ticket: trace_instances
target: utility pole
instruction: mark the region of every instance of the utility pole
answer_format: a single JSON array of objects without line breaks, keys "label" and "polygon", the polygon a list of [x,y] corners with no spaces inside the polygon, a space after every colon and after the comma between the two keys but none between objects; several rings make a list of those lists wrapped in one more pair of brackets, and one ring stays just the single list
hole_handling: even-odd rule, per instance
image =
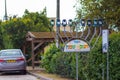
[{"label": "utility pole", "polygon": [[[57,0],[57,6],[56,10],[57,8],[56,13],[56,19],[57,17],[56,21],[59,20],[60,20],[60,0]],[[56,25],[56,46],[59,47],[59,36],[58,35],[60,31],[60,26]]]},{"label": "utility pole", "polygon": [[8,20],[7,11],[7,9],[6,0],[5,1],[5,13],[4,20]]}]

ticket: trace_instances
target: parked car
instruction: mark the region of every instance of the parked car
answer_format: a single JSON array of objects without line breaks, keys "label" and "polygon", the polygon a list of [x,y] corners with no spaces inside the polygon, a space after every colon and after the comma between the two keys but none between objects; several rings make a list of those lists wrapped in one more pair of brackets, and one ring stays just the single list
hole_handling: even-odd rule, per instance
[{"label": "parked car", "polygon": [[0,53],[0,72],[11,72],[9,73],[14,72],[19,72],[23,74],[26,74],[26,61],[25,57],[20,49],[4,49],[6,50],[1,50]]}]

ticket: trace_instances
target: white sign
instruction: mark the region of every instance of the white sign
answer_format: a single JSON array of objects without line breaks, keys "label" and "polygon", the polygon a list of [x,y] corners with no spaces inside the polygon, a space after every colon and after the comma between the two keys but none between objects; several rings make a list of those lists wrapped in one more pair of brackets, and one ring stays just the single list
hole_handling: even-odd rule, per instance
[{"label": "white sign", "polygon": [[73,40],[67,43],[64,48],[64,52],[89,52],[90,51],[90,47],[89,47],[88,43],[82,40],[76,39],[77,40]]},{"label": "white sign", "polygon": [[102,51],[103,53],[107,53],[108,51],[108,40],[109,30],[102,30]]}]

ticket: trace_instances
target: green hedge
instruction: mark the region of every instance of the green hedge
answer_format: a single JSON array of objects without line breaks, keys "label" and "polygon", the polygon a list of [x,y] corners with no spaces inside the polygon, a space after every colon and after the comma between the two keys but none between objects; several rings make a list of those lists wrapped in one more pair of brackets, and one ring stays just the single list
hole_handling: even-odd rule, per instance
[{"label": "green hedge", "polygon": [[[90,53],[79,53],[79,71],[79,79],[84,80],[102,80],[103,76],[105,80],[106,80],[106,53],[102,53],[102,39],[100,38],[98,43],[97,44],[94,49],[92,49]],[[43,60],[42,58],[43,66],[48,72],[58,74],[62,76],[67,77],[74,78],[75,80],[76,74],[76,61],[75,54],[77,53],[67,53],[61,52],[58,48],[57,49],[53,43],[48,50],[44,55],[44,56]],[[112,33],[109,37],[109,49],[110,71],[110,80],[120,80],[120,33]]]}]

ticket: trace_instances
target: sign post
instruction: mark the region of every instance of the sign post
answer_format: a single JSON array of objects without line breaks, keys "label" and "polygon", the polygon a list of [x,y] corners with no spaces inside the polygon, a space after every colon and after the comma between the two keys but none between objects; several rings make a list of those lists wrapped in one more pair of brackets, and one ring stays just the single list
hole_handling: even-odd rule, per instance
[{"label": "sign post", "polygon": [[109,32],[106,28],[106,30],[102,30],[102,51],[103,53],[107,53],[108,51],[108,38]]},{"label": "sign post", "polygon": [[109,58],[108,45],[108,40],[109,30],[105,29],[107,30],[103,30],[102,33],[102,51],[103,53],[107,53],[107,79],[105,80],[109,80]]},{"label": "sign post", "polygon": [[70,41],[65,45],[64,50],[64,52],[76,52],[76,80],[78,80],[78,52],[89,52],[90,51],[90,47],[87,42],[84,41],[79,39],[75,39]]},{"label": "sign post", "polygon": [[79,78],[78,73],[78,52],[76,52],[76,80],[78,80],[78,76]]}]

